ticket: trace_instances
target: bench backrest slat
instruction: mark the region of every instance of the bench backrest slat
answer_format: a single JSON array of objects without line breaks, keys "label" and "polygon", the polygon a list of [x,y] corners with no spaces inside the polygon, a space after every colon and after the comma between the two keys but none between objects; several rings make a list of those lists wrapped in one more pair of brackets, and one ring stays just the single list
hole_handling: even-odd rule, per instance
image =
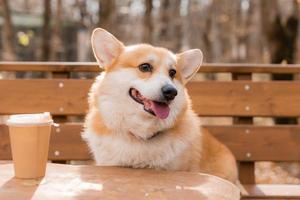
[{"label": "bench backrest slat", "polygon": [[[254,82],[248,81],[216,82],[209,81],[201,82],[194,82],[188,84],[188,91],[192,98],[193,107],[200,116],[300,116],[300,82]],[[69,79],[48,79],[26,80],[18,79],[16,80],[0,80],[0,90],[2,94],[0,97],[0,114],[4,114],[27,113],[49,111],[54,115],[84,115],[87,110],[87,95],[93,80]]]},{"label": "bench backrest slat", "polygon": [[[299,146],[300,142],[300,126],[274,126],[270,127],[258,126],[251,126],[242,125],[238,126],[205,126],[213,135],[229,147],[239,161],[300,161],[300,150]],[[91,159],[86,143],[81,139],[82,124],[78,123],[79,124],[62,124],[57,128],[52,128],[49,156],[49,160],[87,160]],[[0,159],[11,159],[8,132],[6,125],[0,125]]]},{"label": "bench backrest slat", "polygon": [[273,116],[300,116],[300,82],[257,82],[245,81],[219,82],[211,82],[208,81],[204,82],[192,82],[187,86],[192,97],[193,107],[200,116],[260,116],[264,117]]},{"label": "bench backrest slat", "polygon": [[238,160],[243,161],[300,161],[300,150],[299,146],[300,142],[300,126],[294,125],[285,125],[263,126],[241,125],[235,125],[233,126],[205,126],[213,135],[229,147],[235,155]]},{"label": "bench backrest slat", "polygon": [[2,94],[0,97],[0,114],[30,113],[48,111],[55,115],[84,115],[87,109],[87,96],[92,80],[68,79],[58,80],[60,79],[51,79],[29,80],[18,79],[16,80],[0,80],[0,90]]}]

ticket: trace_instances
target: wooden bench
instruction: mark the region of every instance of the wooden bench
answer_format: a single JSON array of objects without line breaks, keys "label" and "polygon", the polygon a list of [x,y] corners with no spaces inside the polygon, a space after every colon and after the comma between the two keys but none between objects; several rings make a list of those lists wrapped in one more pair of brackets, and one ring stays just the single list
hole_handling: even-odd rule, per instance
[{"label": "wooden bench", "polygon": [[[300,117],[300,81],[252,81],[250,76],[254,73],[266,73],[270,74],[283,73],[300,74],[300,65],[262,65],[240,64],[205,64],[198,73],[230,73],[232,81],[193,81],[187,85],[193,100],[193,107],[201,117],[234,117],[239,124],[227,125],[205,125],[205,128],[231,149],[239,163],[240,179],[243,184],[243,199],[300,199],[300,185],[265,185],[255,184],[254,165],[255,161],[300,161],[300,125],[285,125],[259,126],[251,124],[251,117]],[[88,72],[96,75],[100,71],[95,63],[30,63],[0,63],[0,71],[19,72],[46,72],[53,78],[41,79],[6,79],[0,80],[0,115],[6,115],[20,113],[30,113],[48,111],[61,122],[58,127],[53,128],[49,156],[49,160],[57,161],[76,160],[90,160],[91,158],[85,143],[81,140],[80,133],[82,129],[82,120],[87,108],[87,93],[93,81],[92,79],[71,79],[71,74],[77,72]],[[0,160],[10,160],[11,158],[7,126],[0,124]],[[70,116],[75,116],[79,122],[70,122]]]}]

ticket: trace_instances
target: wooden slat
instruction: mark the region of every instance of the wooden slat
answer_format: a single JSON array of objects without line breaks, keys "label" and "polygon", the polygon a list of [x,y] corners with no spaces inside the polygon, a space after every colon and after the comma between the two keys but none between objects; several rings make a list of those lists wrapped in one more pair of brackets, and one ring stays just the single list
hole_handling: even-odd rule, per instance
[{"label": "wooden slat", "polygon": [[87,108],[87,96],[92,80],[73,80],[61,79],[63,80],[55,79],[44,79],[42,80],[0,80],[0,90],[1,94],[0,99],[0,113],[4,114],[25,113],[43,112],[48,111],[55,115],[84,115]]},{"label": "wooden slat", "polygon": [[274,116],[300,116],[300,82],[262,82],[240,81],[235,81],[233,82],[191,82],[187,86],[192,97],[193,107],[200,116],[259,116],[263,117]]},{"label": "wooden slat", "polygon": [[289,199],[300,199],[300,185],[294,185],[286,184],[282,185],[262,184],[245,184],[247,185],[243,185],[241,189],[242,197],[243,200],[246,199],[258,200],[267,199],[286,200]]},{"label": "wooden slat", "polygon": [[[83,128],[82,129],[82,124],[78,123],[75,124],[62,124],[61,123],[59,127],[53,127],[52,132],[50,144],[51,147],[49,151],[49,159],[52,160],[87,160],[92,159],[91,155],[90,154],[86,143],[82,140],[81,135]],[[56,153],[59,152],[59,154]]]},{"label": "wooden slat", "polygon": [[[54,127],[52,128],[49,153],[48,160],[87,160],[92,159],[86,144],[81,138],[82,124],[78,124],[72,123],[74,124],[62,124],[58,127]],[[8,128],[6,125],[0,125],[0,160],[11,160],[11,153],[9,137]]]},{"label": "wooden slat", "polygon": [[[300,82],[261,82],[238,81],[234,82],[192,82],[187,85],[193,101],[193,107],[200,116],[272,116],[300,116]],[[55,115],[85,115],[87,108],[87,96],[92,80],[58,79],[35,79],[31,80],[0,80],[0,91],[2,95],[0,97],[0,114],[28,113],[48,111]]]},{"label": "wooden slat", "polygon": [[300,142],[300,126],[294,125],[263,126],[237,125],[235,126],[205,126],[208,130],[211,133],[217,138],[228,146],[234,154],[236,158],[240,161],[300,161],[300,150],[299,146]]},{"label": "wooden slat", "polygon": [[[99,72],[100,70],[96,62],[91,62],[0,62],[0,71],[42,71],[47,72],[45,71],[52,72]],[[199,70],[199,73],[221,73],[225,72],[230,73],[279,73],[288,73],[293,74],[300,73],[300,64],[263,64],[239,63],[235,64],[229,63],[230,64],[220,63],[204,63]]]},{"label": "wooden slat", "polygon": [[[243,125],[239,126],[205,126],[214,136],[229,147],[239,161],[300,161],[300,150],[299,146],[300,142],[300,126],[275,126],[271,127],[259,126],[248,126]],[[82,130],[81,124],[61,124],[59,131],[61,132],[56,132],[56,128],[53,128],[49,158],[52,160],[83,160],[90,159],[85,143],[81,139],[80,134]],[[0,128],[0,160],[10,159],[10,150],[7,130],[3,124]],[[59,155],[55,157],[55,151],[60,151]]]}]

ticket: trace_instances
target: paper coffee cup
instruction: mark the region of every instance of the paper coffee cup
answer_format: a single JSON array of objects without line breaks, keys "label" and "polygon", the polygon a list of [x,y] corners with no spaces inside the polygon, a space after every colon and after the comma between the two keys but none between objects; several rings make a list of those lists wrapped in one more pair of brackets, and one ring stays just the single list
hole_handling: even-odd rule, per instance
[{"label": "paper coffee cup", "polygon": [[11,115],[6,124],[9,126],[9,132],[11,145],[12,155],[14,165],[15,175],[16,178],[33,179],[40,178],[45,175],[46,167],[48,156],[51,127],[53,121],[49,113],[41,113],[37,114],[31,114]]}]

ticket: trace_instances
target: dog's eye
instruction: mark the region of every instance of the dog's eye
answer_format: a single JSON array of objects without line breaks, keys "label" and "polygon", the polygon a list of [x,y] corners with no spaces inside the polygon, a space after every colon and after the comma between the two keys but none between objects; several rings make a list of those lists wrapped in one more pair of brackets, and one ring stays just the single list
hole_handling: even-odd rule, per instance
[{"label": "dog's eye", "polygon": [[173,79],[174,78],[176,74],[176,70],[174,69],[170,69],[169,72],[169,76]]},{"label": "dog's eye", "polygon": [[140,65],[139,66],[139,70],[142,72],[151,72],[153,68],[149,63],[144,63]]}]

